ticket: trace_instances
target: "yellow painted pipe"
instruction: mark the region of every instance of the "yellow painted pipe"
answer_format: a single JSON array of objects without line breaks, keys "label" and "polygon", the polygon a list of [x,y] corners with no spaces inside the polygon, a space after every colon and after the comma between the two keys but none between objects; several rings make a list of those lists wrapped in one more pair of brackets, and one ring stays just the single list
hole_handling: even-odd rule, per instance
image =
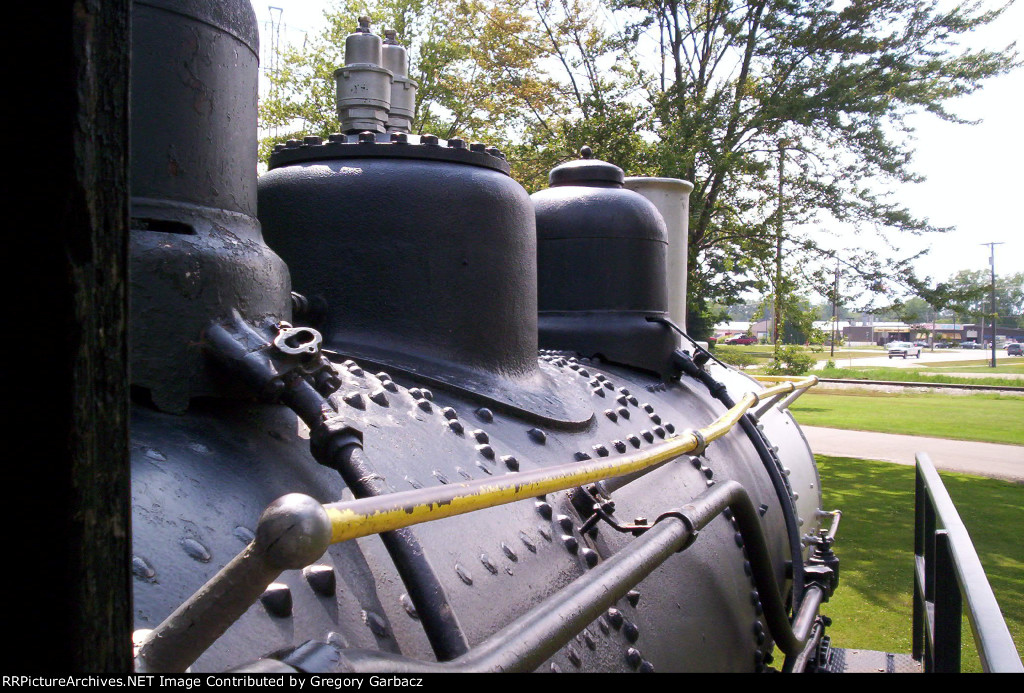
[{"label": "yellow painted pipe", "polygon": [[526,472],[510,474],[494,479],[485,479],[324,505],[332,526],[332,543],[339,542],[454,516],[568,489],[635,472],[657,465],[699,448],[726,435],[749,409],[763,398],[813,386],[818,378],[813,377],[800,380],[788,380],[758,393],[745,393],[738,403],[717,420],[696,432],[688,431],[675,438],[640,452],[615,457],[577,462]]}]

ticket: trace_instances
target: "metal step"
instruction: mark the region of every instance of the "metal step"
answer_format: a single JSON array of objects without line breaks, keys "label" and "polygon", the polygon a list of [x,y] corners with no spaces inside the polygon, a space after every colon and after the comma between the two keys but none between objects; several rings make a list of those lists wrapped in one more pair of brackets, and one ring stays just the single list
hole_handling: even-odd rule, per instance
[{"label": "metal step", "polygon": [[828,652],[827,661],[822,670],[827,673],[923,673],[922,664],[906,654],[896,654],[870,650],[837,648],[833,647]]}]

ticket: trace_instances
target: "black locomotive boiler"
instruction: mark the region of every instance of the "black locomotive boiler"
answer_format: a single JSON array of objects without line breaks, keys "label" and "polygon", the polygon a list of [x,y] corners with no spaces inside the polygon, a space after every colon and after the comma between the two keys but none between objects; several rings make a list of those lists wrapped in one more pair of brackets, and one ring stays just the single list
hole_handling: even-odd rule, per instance
[{"label": "black locomotive boiler", "polygon": [[408,131],[415,88],[396,36],[376,36],[364,21],[348,39],[346,65],[337,70],[340,133],[280,144],[257,181],[256,136],[257,26],[246,1],[138,0],[132,8],[130,211],[131,562],[136,671],[389,672],[470,671],[752,671],[802,668],[814,656],[824,628],[818,609],[838,583],[838,568],[814,459],[787,406],[814,378],[767,387],[720,363],[676,326],[669,307],[668,230],[655,204],[626,187],[623,170],[585,153],[551,172],[550,187],[531,196],[513,179],[504,154],[494,147]]}]

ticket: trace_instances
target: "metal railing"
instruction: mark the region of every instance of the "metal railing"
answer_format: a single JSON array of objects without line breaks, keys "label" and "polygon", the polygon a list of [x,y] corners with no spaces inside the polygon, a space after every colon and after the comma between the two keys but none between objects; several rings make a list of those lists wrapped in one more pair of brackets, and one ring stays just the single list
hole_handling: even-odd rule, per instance
[{"label": "metal railing", "polygon": [[947,491],[927,454],[918,452],[916,459],[915,516],[915,568],[913,622],[913,658],[923,662],[925,672],[959,672],[961,664],[961,629],[963,609],[965,605],[984,672],[1024,672],[1024,668],[970,537]]}]

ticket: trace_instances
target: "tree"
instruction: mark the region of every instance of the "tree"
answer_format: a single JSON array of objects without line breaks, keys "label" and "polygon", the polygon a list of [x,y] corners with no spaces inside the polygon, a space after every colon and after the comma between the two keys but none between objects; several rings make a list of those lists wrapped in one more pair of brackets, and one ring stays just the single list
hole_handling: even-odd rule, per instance
[{"label": "tree", "polygon": [[[786,253],[825,257],[832,254],[793,232],[798,225],[830,219],[856,226],[921,233],[942,230],[915,216],[884,192],[886,183],[919,180],[910,167],[912,152],[907,115],[924,110],[949,121],[962,122],[945,107],[949,99],[975,91],[984,79],[1010,70],[1018,60],[1012,46],[1002,52],[957,50],[957,38],[997,18],[1002,10],[984,11],[973,1],[944,11],[935,0],[856,0],[839,4],[826,0],[617,0],[617,6],[641,14],[630,28],[635,38],[656,44],[661,64],[646,77],[657,120],[659,173],[692,181],[690,232],[690,330],[697,333],[710,299],[725,303],[747,288],[751,271],[775,254],[775,227],[784,224]],[[909,258],[895,259],[867,251],[842,258],[848,283],[856,278],[862,288],[879,291],[896,278],[911,277]]]},{"label": "tree", "polygon": [[574,157],[583,145],[597,145],[598,156],[634,173],[651,172],[646,156],[650,148],[638,133],[649,128],[649,112],[640,100],[631,97],[637,82],[635,67],[622,47],[624,39],[603,29],[595,6],[583,0],[385,0],[369,3],[359,0],[346,0],[324,15],[326,28],[304,48],[289,47],[281,54],[281,69],[271,76],[271,92],[260,106],[261,127],[278,131],[261,142],[261,156],[265,160],[275,142],[314,134],[324,137],[337,130],[333,71],[343,64],[345,37],[355,28],[357,16],[369,15],[377,27],[393,27],[410,54],[410,76],[419,83],[413,129],[416,133],[485,141],[506,151],[515,176],[530,192],[545,186],[549,169]]},{"label": "tree", "polygon": [[[991,274],[985,270],[960,270],[947,281],[936,288],[936,292],[947,297],[946,307],[962,321],[990,315]],[[999,317],[999,324],[1016,327],[1024,316],[1024,272],[996,277],[996,312]]]}]

